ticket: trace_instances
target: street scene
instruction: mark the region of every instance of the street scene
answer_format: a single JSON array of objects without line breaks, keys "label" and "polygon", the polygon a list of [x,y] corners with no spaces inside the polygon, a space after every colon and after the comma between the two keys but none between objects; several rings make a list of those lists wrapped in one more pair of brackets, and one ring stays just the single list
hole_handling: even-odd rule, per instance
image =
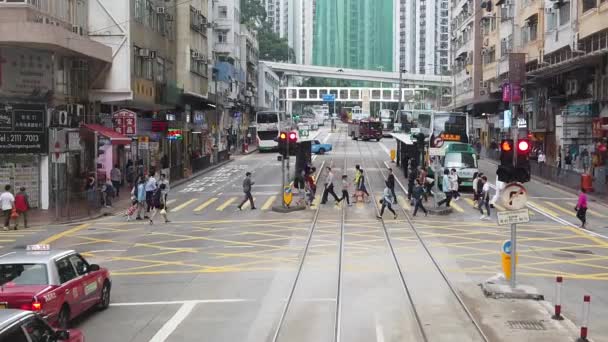
[{"label": "street scene", "polygon": [[475,341],[608,342],[608,214],[607,18],[605,1],[426,0],[281,0],[0,0],[0,312],[0,342],[213,341],[290,342],[303,341]]}]

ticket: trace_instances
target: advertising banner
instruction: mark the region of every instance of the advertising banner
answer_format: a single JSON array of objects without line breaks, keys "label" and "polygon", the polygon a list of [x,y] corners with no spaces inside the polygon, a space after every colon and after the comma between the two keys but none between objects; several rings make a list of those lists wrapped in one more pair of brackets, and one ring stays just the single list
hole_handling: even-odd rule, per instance
[{"label": "advertising banner", "polygon": [[7,154],[12,153],[16,154],[25,153],[48,153],[48,144],[47,137],[45,132],[46,124],[45,118],[46,110],[44,105],[24,105],[0,106],[0,154]]}]

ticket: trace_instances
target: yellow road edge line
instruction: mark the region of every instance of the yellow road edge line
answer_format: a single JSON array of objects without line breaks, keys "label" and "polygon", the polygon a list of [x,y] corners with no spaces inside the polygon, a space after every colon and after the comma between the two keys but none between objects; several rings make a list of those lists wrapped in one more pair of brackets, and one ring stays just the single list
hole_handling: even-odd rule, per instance
[{"label": "yellow road edge line", "polygon": [[269,210],[272,206],[277,197],[278,196],[274,195],[267,200],[261,208],[261,210]]},{"label": "yellow road edge line", "polygon": [[554,203],[550,202],[547,201],[546,204],[570,216],[576,217],[576,212],[568,210]]},{"label": "yellow road edge line", "polygon": [[534,202],[530,201],[528,201],[531,205],[537,208],[541,211],[543,211],[551,215],[556,217],[560,217],[560,215],[554,211],[547,208],[543,206],[541,206]]},{"label": "yellow road edge line", "polygon": [[194,209],[195,212],[198,212],[203,210],[207,207],[219,199],[217,198],[212,198],[210,199]]},{"label": "yellow road edge line", "polygon": [[460,206],[458,204],[454,203],[453,199],[450,203],[450,206],[454,208],[457,211],[461,213],[464,213],[464,209]]},{"label": "yellow road edge line", "polygon": [[229,199],[217,208],[216,211],[222,211],[231,204],[238,199],[235,197],[233,197]]},{"label": "yellow road edge line", "polygon": [[179,211],[183,209],[197,200],[196,198],[192,199],[191,199],[180,205],[170,210],[171,212],[175,212]]},{"label": "yellow road edge line", "polygon": [[38,244],[50,244],[64,237],[80,231],[89,227],[90,225],[89,223],[85,223],[77,226],[68,230],[53,235],[39,242]]}]

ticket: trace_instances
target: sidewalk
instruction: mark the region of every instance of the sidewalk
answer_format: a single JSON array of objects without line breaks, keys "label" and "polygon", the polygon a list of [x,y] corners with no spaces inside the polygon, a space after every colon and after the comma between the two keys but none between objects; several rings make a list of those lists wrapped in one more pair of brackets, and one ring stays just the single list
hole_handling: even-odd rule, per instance
[{"label": "sidewalk", "polygon": [[[29,211],[27,215],[28,221],[28,227],[44,226],[52,224],[64,224],[82,222],[98,218],[104,216],[119,215],[125,212],[131,203],[130,192],[125,186],[121,190],[120,197],[112,200],[112,208],[103,208],[91,215],[87,216],[77,217],[70,219],[61,216],[57,221],[54,209],[45,210],[35,209]],[[170,184],[172,188],[179,186],[190,181],[195,178],[212,171],[235,160],[233,158],[212,166],[193,174],[189,177],[181,179]],[[20,226],[23,226],[21,219],[19,219]],[[86,203],[80,203],[85,208]],[[248,154],[255,152],[250,150]],[[87,211],[84,208],[82,212]],[[11,222],[11,227],[14,225]]]}]

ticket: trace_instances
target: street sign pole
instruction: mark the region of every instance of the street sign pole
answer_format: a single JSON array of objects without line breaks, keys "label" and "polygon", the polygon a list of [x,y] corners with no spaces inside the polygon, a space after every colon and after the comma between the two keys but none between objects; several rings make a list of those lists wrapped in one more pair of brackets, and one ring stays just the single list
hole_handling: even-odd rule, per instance
[{"label": "street sign pole", "polygon": [[516,267],[517,261],[516,232],[516,228],[517,224],[511,224],[511,270],[510,285],[512,289],[516,288]]}]

